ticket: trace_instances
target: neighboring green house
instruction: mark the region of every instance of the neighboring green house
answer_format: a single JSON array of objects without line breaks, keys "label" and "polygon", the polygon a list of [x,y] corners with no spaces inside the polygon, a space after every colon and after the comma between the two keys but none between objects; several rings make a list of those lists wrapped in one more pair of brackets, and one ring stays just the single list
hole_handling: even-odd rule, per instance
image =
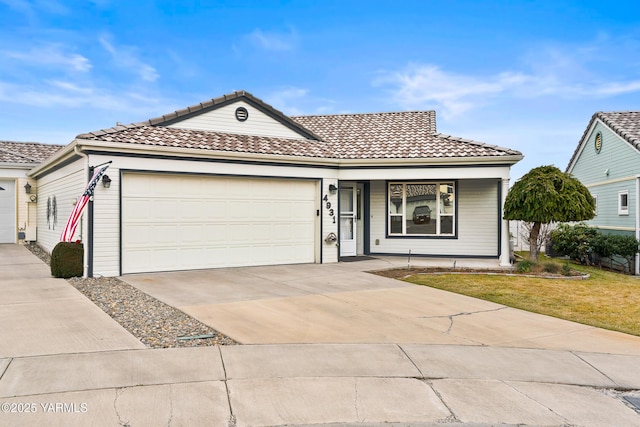
[{"label": "neighboring green house", "polygon": [[[593,115],[567,167],[567,172],[572,174],[588,188],[596,201],[596,217],[587,223],[600,229],[604,232],[633,235],[640,239],[640,111],[629,112],[598,112]],[[640,272],[639,260],[636,256],[635,272]]]}]

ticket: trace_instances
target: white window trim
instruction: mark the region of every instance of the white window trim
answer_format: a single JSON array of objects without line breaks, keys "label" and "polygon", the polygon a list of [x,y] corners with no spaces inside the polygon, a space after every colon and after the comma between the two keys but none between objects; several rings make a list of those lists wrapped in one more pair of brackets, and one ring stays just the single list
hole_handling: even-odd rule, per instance
[{"label": "white window trim", "polygon": [[[457,183],[453,181],[389,181],[387,184],[387,204],[391,205],[389,189],[391,185],[402,185],[402,213],[400,214],[389,212],[387,216],[387,222],[388,226],[387,237],[405,237],[416,238],[445,237],[447,238],[456,236],[456,209],[451,213],[445,213],[441,212],[440,202],[442,203],[440,196],[440,186],[444,184],[452,184],[454,191],[454,197],[453,204],[457,203]],[[434,184],[436,187],[436,200],[437,206],[434,210],[437,216],[436,229],[435,234],[408,234],[406,230],[407,215],[406,208],[407,201],[406,186],[414,184]],[[439,219],[443,217],[451,217],[453,225],[452,233],[441,233],[441,223]],[[402,217],[402,233],[391,233],[391,216]]]},{"label": "white window trim", "polygon": [[597,195],[593,195],[593,198],[595,206],[594,213],[596,217],[598,214],[598,197]]},{"label": "white window trim", "polygon": [[[629,194],[628,190],[618,191],[618,215],[629,215]],[[625,207],[622,204],[622,196],[625,195],[627,203]]]}]

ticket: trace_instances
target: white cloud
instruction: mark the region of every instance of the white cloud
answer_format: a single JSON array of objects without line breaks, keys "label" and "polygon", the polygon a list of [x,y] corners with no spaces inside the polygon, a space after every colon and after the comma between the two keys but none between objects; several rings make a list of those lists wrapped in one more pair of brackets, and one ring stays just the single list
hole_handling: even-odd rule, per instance
[{"label": "white cloud", "polygon": [[546,96],[570,98],[602,97],[626,94],[640,91],[640,80],[603,82],[597,81],[573,81],[570,74],[560,76],[553,74],[539,75],[508,71],[488,76],[478,76],[448,72],[434,65],[410,65],[407,69],[384,74],[373,81],[374,86],[390,86],[395,102],[405,108],[439,108],[445,117],[453,117],[471,109],[492,103],[496,98],[506,96],[523,99],[531,99]]},{"label": "white cloud", "polygon": [[159,75],[155,68],[144,62],[137,56],[134,48],[125,46],[121,46],[117,47],[108,40],[108,36],[104,36],[99,38],[100,43],[106,51],[112,55],[115,64],[122,68],[139,75],[139,77],[146,81],[153,82],[158,79]]},{"label": "white cloud", "polygon": [[298,36],[293,29],[286,33],[266,32],[260,29],[256,29],[247,36],[247,37],[252,44],[266,50],[273,51],[290,51],[294,49],[297,43]]},{"label": "white cloud", "polygon": [[567,99],[603,98],[632,93],[640,91],[640,81],[636,66],[625,59],[631,56],[635,57],[640,49],[640,43],[624,38],[611,38],[600,34],[593,42],[573,46],[551,45],[534,47],[523,55],[520,61],[506,66],[504,71],[481,75],[468,72],[457,72],[446,70],[434,64],[411,64],[400,70],[383,72],[372,82],[374,86],[388,87],[395,102],[404,108],[438,108],[445,117],[453,117],[469,110],[494,103],[500,98],[533,99],[548,97]]},{"label": "white cloud", "polygon": [[374,85],[392,85],[394,99],[405,108],[421,108],[427,105],[434,104],[441,107],[443,114],[453,116],[470,109],[479,104],[483,103],[485,98],[509,91],[525,84],[530,81],[530,77],[522,74],[504,72],[497,75],[483,78],[474,76],[447,72],[434,65],[410,65],[407,69],[384,75],[374,81]]},{"label": "white cloud", "polygon": [[76,93],[86,95],[91,95],[93,91],[90,88],[81,86],[77,84],[69,82],[57,80],[53,80],[48,82],[51,86],[56,87],[64,91],[71,93]]},{"label": "white cloud", "polygon": [[33,47],[26,51],[0,51],[0,55],[4,56],[8,60],[15,60],[28,65],[53,67],[58,67],[64,69],[82,72],[88,72],[92,67],[91,62],[85,57],[75,53],[65,52],[63,46],[52,44],[39,47]]},{"label": "white cloud", "polygon": [[0,102],[42,108],[94,108],[98,110],[107,110],[120,112],[124,115],[129,114],[133,116],[144,114],[143,119],[149,111],[156,111],[158,106],[166,103],[153,95],[147,94],[133,88],[113,88],[93,86],[89,84],[85,85],[58,80],[50,80],[38,85],[19,84],[0,81]]},{"label": "white cloud", "polygon": [[300,104],[309,93],[308,89],[293,87],[288,87],[268,94],[265,98],[270,105],[288,115],[297,115],[302,114],[301,109],[291,104]]},{"label": "white cloud", "polygon": [[636,81],[624,82],[615,82],[603,84],[596,88],[597,94],[605,96],[613,95],[617,95],[634,92],[640,91],[640,80],[634,80]]}]

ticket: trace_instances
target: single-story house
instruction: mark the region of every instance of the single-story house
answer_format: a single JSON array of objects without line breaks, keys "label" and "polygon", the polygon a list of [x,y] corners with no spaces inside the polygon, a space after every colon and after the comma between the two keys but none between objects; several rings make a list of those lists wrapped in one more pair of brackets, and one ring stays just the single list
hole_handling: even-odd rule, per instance
[{"label": "single-story house", "polygon": [[[596,202],[596,217],[586,223],[607,232],[632,235],[640,239],[640,111],[627,111],[625,112],[598,112],[593,115],[576,148],[566,170],[582,182],[590,191]],[[636,257],[635,271],[640,272],[638,257]]]},{"label": "single-story house", "polygon": [[[75,237],[85,244],[85,275],[115,276],[132,273],[241,266],[336,262],[343,258],[361,255],[387,255],[492,258],[504,265],[509,265],[509,234],[507,222],[502,219],[502,208],[509,186],[510,167],[524,157],[518,151],[437,133],[435,111],[299,116],[289,117],[243,90],[146,121],[78,135],[68,146],[29,172],[38,189],[38,243],[50,252],[58,242],[62,227],[88,180],[93,167],[109,162],[107,186],[99,184]],[[57,223],[48,214],[47,205],[57,200]]]},{"label": "single-story house", "polygon": [[0,243],[16,243],[20,240],[36,241],[36,194],[37,190],[35,180],[27,178],[27,173],[63,147],[59,145],[6,141],[0,141]]}]

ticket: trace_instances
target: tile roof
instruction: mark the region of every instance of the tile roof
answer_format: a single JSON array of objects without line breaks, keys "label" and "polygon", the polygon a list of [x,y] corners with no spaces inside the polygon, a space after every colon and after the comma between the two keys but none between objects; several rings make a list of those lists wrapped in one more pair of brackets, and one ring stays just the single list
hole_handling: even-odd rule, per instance
[{"label": "tile roof", "polygon": [[[79,139],[158,146],[200,149],[204,150],[343,159],[392,159],[490,157],[521,156],[518,151],[437,133],[435,111],[426,111],[304,116],[287,117],[247,92],[239,91],[158,118],[131,125],[119,125],[113,128],[77,135]],[[175,127],[166,127],[192,115],[201,113],[240,98],[253,103],[286,125],[297,129],[309,139],[298,139],[244,135],[201,130],[182,129]]]},{"label": "tile roof", "polygon": [[310,157],[320,157],[329,158],[334,157],[333,152],[324,142],[315,140],[297,139],[257,136],[165,127],[144,125],[132,125],[118,126],[114,128],[78,135],[80,139],[110,142],[138,144],[149,146],[187,148],[218,151]]},{"label": "tile roof", "polygon": [[442,134],[436,132],[436,118],[435,111],[414,111],[406,112],[305,116],[295,116],[291,118],[309,129],[326,141],[331,143],[338,158],[349,159],[406,158],[446,158],[521,155],[518,151]]},{"label": "tile roof", "polygon": [[624,112],[599,112],[595,115],[600,119],[619,135],[633,145],[636,149],[640,149],[640,111],[628,111]]},{"label": "tile roof", "polygon": [[47,144],[28,142],[0,141],[0,163],[33,165],[38,164],[45,160],[64,147],[65,146],[59,145]]},{"label": "tile roof", "polygon": [[622,112],[597,112],[593,115],[580,140],[580,142],[575,150],[567,167],[567,171],[577,158],[585,140],[591,128],[594,121],[598,119],[605,124],[617,134],[632,145],[635,149],[640,151],[640,111],[624,111]]}]

